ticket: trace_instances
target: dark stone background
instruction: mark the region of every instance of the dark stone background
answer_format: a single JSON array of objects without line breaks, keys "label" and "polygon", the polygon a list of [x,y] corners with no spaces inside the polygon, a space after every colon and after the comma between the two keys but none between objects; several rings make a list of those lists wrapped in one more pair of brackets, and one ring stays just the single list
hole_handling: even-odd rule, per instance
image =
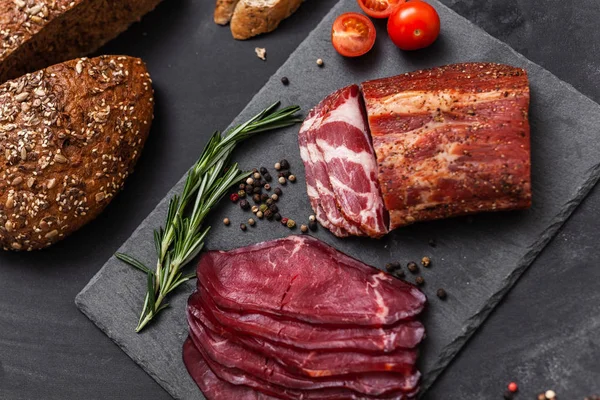
[{"label": "dark stone background", "polygon": [[[168,395],[74,307],[74,297],[186,170],[201,150],[207,130],[227,126],[336,1],[332,0],[310,0],[275,33],[249,42],[235,42],[226,28],[198,24],[195,32],[181,29],[195,17],[185,12],[190,0],[169,0],[101,52],[144,56],[152,71],[152,64],[167,63],[178,74],[199,74],[206,78],[206,85],[197,94],[197,104],[179,103],[177,89],[160,86],[160,76],[155,76],[157,97],[156,125],[174,127],[168,135],[151,137],[136,172],[129,181],[125,190],[96,221],[71,238],[47,251],[33,254],[0,254],[0,399],[168,399]],[[582,399],[584,395],[600,392],[600,328],[600,295],[596,289],[600,280],[600,269],[596,265],[600,201],[597,188],[592,193],[428,394],[427,399],[500,399],[507,382],[517,379],[521,388],[520,398],[530,399],[541,391],[552,387],[562,399]],[[598,48],[600,44],[600,3],[595,0],[441,0],[446,4],[595,100],[600,101]],[[206,38],[206,44],[195,53],[203,62],[197,71],[168,56],[179,35],[199,35]],[[196,138],[178,129],[192,113],[201,113],[206,116]],[[268,60],[265,64],[253,55],[254,46],[267,47]],[[206,13],[212,13],[213,0],[194,0],[206,3]],[[161,112],[161,104],[169,103],[170,113]]]}]

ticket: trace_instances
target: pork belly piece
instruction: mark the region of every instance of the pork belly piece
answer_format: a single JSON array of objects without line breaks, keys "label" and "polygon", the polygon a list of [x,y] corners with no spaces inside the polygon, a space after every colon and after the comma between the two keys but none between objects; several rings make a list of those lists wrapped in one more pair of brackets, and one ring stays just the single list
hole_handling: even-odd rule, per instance
[{"label": "pork belly piece", "polygon": [[413,319],[423,310],[426,300],[424,294],[415,286],[349,257],[318,240],[308,236],[291,236],[286,238],[258,244],[228,252],[214,251],[204,253],[197,268],[198,285],[205,288],[219,307],[238,311],[263,313],[317,323],[375,326],[394,324],[401,320]]},{"label": "pork belly piece", "polygon": [[[326,98],[310,112],[299,133],[299,142],[307,176],[307,187],[313,208],[320,222],[326,219],[324,226],[332,224],[352,235],[366,235],[378,238],[388,233],[387,214],[384,208],[377,178],[377,166],[372,145],[370,141],[363,102],[357,85],[352,85],[334,92]],[[318,199],[325,216],[320,215],[319,207],[314,205],[314,199]]]},{"label": "pork belly piece", "polygon": [[[234,339],[231,335],[225,336],[214,331],[204,324],[207,320],[193,308],[188,308],[188,321],[190,328],[190,335],[195,344],[205,356],[224,367],[238,370],[247,375],[288,389],[290,394],[295,393],[312,398],[320,398],[320,394],[335,393],[344,398],[358,398],[362,395],[377,396],[388,393],[394,393],[398,392],[409,393],[415,391],[419,384],[420,374],[416,372],[405,375],[392,372],[353,374],[342,376],[324,376],[317,379],[311,377],[299,375],[285,368],[259,349],[246,347],[236,339],[245,340],[242,335]],[[409,372],[414,371],[414,363],[409,366]],[[221,327],[220,332],[225,332]]]},{"label": "pork belly piece", "polygon": [[381,352],[389,352],[402,348],[409,349],[414,348],[421,342],[425,335],[425,329],[419,321],[409,321],[400,323],[390,327],[368,328],[359,326],[353,327],[337,327],[333,329],[326,325],[312,324],[292,319],[277,318],[259,313],[238,313],[218,308],[206,291],[201,290],[192,295],[188,306],[205,311],[218,323],[236,334],[250,335],[269,340],[273,342],[308,350],[333,350],[343,348],[350,350]]},{"label": "pork belly piece", "polygon": [[530,207],[531,201],[529,102],[529,87],[526,71],[511,66],[487,63],[468,63],[445,66],[366,82],[362,84],[374,149],[377,157],[379,182],[386,207],[390,214],[390,230],[419,221],[437,219],[478,212],[523,209]]}]

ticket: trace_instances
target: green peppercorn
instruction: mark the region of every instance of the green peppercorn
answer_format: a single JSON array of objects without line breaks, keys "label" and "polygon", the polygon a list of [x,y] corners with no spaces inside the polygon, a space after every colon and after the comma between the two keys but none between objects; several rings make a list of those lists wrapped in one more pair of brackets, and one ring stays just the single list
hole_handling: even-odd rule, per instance
[{"label": "green peppercorn", "polygon": [[265,212],[268,208],[269,207],[265,204],[261,204],[259,207],[259,211],[262,211],[264,214],[264,210]]},{"label": "green peppercorn", "polygon": [[246,200],[241,200],[239,204],[241,209],[243,210],[247,210],[250,209],[250,205],[248,201]]},{"label": "green peppercorn", "polygon": [[288,219],[287,224],[286,224],[288,228],[292,229],[295,228],[296,224],[294,220],[290,219]]},{"label": "green peppercorn", "polygon": [[271,211],[267,209],[268,210],[264,211],[264,217],[268,219],[268,220],[272,220],[274,216],[274,213]]},{"label": "green peppercorn", "polygon": [[239,198],[244,198],[246,197],[246,193],[245,190],[239,190],[237,194],[238,194]]},{"label": "green peppercorn", "polygon": [[274,216],[275,220],[277,221],[281,221],[282,217],[279,213],[275,213]]},{"label": "green peppercorn", "polygon": [[317,230],[318,226],[316,220],[312,220],[314,221],[309,221],[309,225],[308,225],[310,230],[314,232],[315,231]]},{"label": "green peppercorn", "polygon": [[266,203],[267,206],[270,206],[274,204],[274,202],[272,198],[268,198],[265,203]]},{"label": "green peppercorn", "polygon": [[407,265],[407,269],[412,273],[414,273],[418,272],[418,267],[416,263],[414,262],[409,262]]},{"label": "green peppercorn", "polygon": [[282,195],[282,191],[281,188],[277,187],[279,188],[275,188],[274,190],[274,194],[278,195],[276,196],[280,196]]},{"label": "green peppercorn", "polygon": [[260,203],[261,201],[261,195],[257,193],[253,195],[253,199],[255,203]]},{"label": "green peppercorn", "polygon": [[290,167],[290,166],[289,162],[285,159],[281,160],[280,163],[281,169],[289,169]]},{"label": "green peppercorn", "polygon": [[273,204],[269,206],[269,210],[271,210],[271,212],[275,213],[279,211],[278,207],[276,206],[278,205]]}]

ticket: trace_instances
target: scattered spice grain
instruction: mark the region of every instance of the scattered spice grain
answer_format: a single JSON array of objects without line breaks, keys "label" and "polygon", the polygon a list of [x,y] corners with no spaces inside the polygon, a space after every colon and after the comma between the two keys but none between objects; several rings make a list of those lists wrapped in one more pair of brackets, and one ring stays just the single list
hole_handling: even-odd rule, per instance
[{"label": "scattered spice grain", "polygon": [[431,261],[429,257],[426,256],[422,258],[421,263],[423,266],[424,267],[429,267],[431,263]]},{"label": "scattered spice grain", "polygon": [[246,231],[247,227],[244,223],[242,223],[240,224],[240,228],[242,231]]},{"label": "scattered spice grain", "polygon": [[407,269],[412,273],[414,273],[418,272],[418,267],[416,263],[414,262],[409,262],[407,265]]},{"label": "scattered spice grain", "polygon": [[314,232],[315,231],[317,230],[318,226],[317,227],[317,222],[315,221],[310,221],[309,224],[309,229]]},{"label": "scattered spice grain", "polygon": [[447,294],[445,290],[443,288],[439,288],[436,293],[437,297],[443,300],[447,298]]},{"label": "scattered spice grain", "polygon": [[284,76],[284,77],[281,78],[281,80],[282,84],[286,86],[289,85],[289,80],[288,78]]},{"label": "scattered spice grain", "polygon": [[229,218],[224,218],[223,222],[224,224],[224,225],[228,226],[230,225],[230,221]]},{"label": "scattered spice grain", "polygon": [[323,67],[324,65],[324,61],[320,58],[316,60],[316,64],[320,67]]}]

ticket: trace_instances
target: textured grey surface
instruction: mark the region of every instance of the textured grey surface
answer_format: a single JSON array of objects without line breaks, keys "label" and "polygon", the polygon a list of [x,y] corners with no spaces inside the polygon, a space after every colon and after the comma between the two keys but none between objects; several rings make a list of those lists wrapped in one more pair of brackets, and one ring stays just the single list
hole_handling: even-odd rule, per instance
[{"label": "textured grey surface", "polygon": [[[504,62],[525,67],[530,73],[532,85],[532,128],[534,179],[534,207],[529,212],[478,216],[470,224],[466,218],[419,225],[397,232],[378,242],[362,239],[339,241],[321,230],[319,236],[344,251],[374,265],[397,259],[405,261],[428,253],[434,259],[434,266],[425,276],[428,282],[426,292],[433,293],[438,286],[445,286],[452,298],[444,304],[433,300],[425,322],[429,333],[422,364],[429,384],[450,360],[559,227],[595,181],[600,150],[594,139],[600,119],[598,106],[547,72],[534,65],[438,3],[434,3],[440,12],[443,26],[442,40],[426,52],[403,54],[392,48],[389,42],[379,40],[372,54],[362,60],[345,60],[333,54],[328,38],[331,21],[326,19],[301,46],[242,114],[243,119],[274,99],[297,103],[308,109],[329,92],[344,84],[419,68],[460,61],[479,60]],[[143,281],[138,274],[112,259],[78,297],[78,305],[89,316],[136,361],[140,363],[169,393],[179,398],[191,398],[197,391],[182,369],[179,350],[186,332],[183,308],[189,285],[172,301],[173,309],[164,315],[155,326],[142,335],[133,335],[131,331],[143,292]],[[247,167],[271,164],[282,155],[288,157],[302,176],[295,138],[296,130],[290,129],[250,143],[235,157]],[[210,248],[229,248],[284,235],[285,228],[268,229],[264,223],[246,234],[228,230],[217,223],[208,243]],[[162,222],[161,205],[140,227],[122,249],[150,262],[152,258],[151,230]],[[298,220],[307,216],[310,208],[301,183],[289,189],[284,208],[287,214]],[[235,222],[243,218],[239,210],[224,206],[215,214],[215,222],[227,214]],[[279,82],[281,75],[289,76],[293,84],[284,89]],[[320,57],[326,59],[326,68],[318,70],[313,61]],[[435,238],[439,245],[433,250],[426,245],[429,238]],[[354,9],[354,2],[349,0],[338,9]],[[154,345],[160,337],[160,346]],[[120,296],[107,296],[116,292]]]}]

